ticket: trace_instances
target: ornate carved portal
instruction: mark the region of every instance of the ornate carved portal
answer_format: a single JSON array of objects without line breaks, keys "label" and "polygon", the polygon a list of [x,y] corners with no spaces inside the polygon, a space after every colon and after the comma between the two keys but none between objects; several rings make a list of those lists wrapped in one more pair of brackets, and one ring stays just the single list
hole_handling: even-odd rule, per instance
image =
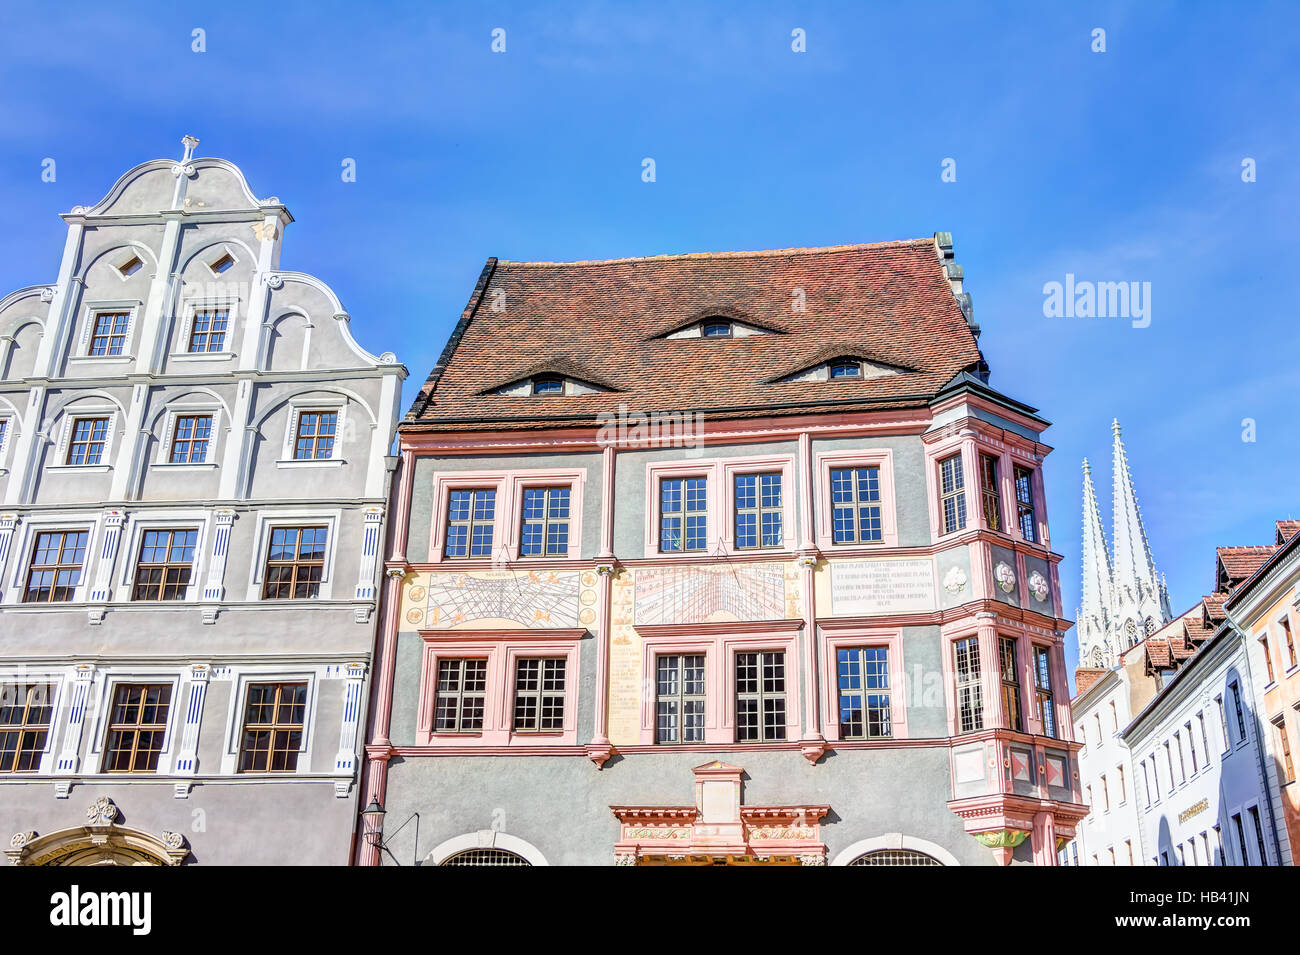
[{"label": "ornate carved portal", "polygon": [[86,811],[86,825],[57,831],[40,837],[35,831],[19,832],[13,836],[5,852],[13,865],[81,866],[86,865],[178,865],[190,854],[185,838],[180,833],[164,832],[160,837],[118,825],[119,810],[107,796],[100,796]]},{"label": "ornate carved portal", "polygon": [[825,805],[757,807],[741,805],[742,768],[716,761],[695,768],[696,805],[692,807],[610,807],[621,824],[620,837],[614,848],[617,865],[826,865],[826,851],[820,834],[820,822],[830,809]]}]

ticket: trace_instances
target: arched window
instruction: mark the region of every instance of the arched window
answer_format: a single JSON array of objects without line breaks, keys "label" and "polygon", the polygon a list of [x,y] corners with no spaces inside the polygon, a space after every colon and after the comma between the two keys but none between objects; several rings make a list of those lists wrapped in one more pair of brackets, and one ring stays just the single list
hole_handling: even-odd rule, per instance
[{"label": "arched window", "polygon": [[861,362],[850,360],[841,360],[830,363],[829,368],[829,377],[832,379],[842,378],[861,377],[862,373]]},{"label": "arched window", "polygon": [[702,337],[731,337],[733,331],[731,322],[724,319],[708,319],[703,322],[701,330]]},{"label": "arched window", "polygon": [[944,865],[939,860],[922,852],[905,849],[888,849],[869,852],[859,856],[849,863],[850,866],[872,866],[876,865],[891,866],[939,866]]},{"label": "arched window", "polygon": [[552,375],[534,377],[532,384],[532,395],[544,395],[563,394],[565,389],[564,381],[561,377]]},{"label": "arched window", "polygon": [[503,849],[491,848],[476,848],[457,853],[441,863],[442,866],[532,866],[530,862],[521,856]]}]

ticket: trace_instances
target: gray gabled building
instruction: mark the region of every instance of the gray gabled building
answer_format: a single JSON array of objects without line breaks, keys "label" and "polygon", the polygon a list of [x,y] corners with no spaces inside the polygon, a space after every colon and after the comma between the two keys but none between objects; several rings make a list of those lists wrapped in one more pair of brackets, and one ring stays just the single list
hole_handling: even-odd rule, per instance
[{"label": "gray gabled building", "polygon": [[66,213],[67,237],[55,281],[21,289],[0,299],[0,764],[0,823],[14,864],[97,862],[346,863],[357,808],[355,780],[374,626],[378,554],[385,527],[389,451],[405,369],[390,352],[377,356],[358,345],[340,301],[322,280],[281,268],[281,241],[292,216],[278,198],[257,199],[239,169],[226,160],[193,158],[196,140],[186,136],[182,159],[148,161],[125,173],[99,203]]}]

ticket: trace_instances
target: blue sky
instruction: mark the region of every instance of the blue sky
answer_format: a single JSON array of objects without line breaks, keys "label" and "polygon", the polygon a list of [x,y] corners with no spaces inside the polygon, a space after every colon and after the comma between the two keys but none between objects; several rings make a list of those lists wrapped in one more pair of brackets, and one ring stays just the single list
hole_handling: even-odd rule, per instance
[{"label": "blue sky", "polygon": [[[1046,475],[1054,550],[1061,552],[1067,616],[1078,606],[1081,457],[1094,459],[1108,526],[1110,418],[1121,419],[1157,565],[1166,572],[1176,610],[1212,587],[1214,545],[1270,542],[1274,518],[1300,517],[1296,228],[1300,177],[1300,36],[1290,4],[681,4],[253,4],[234,1],[190,11],[144,2],[113,10],[65,4],[57,14],[7,1],[0,14],[0,284],[6,290],[53,279],[65,229],[56,214],[98,200],[125,169],[149,158],[178,156],[183,133],[201,138],[199,152],[239,163],[257,195],[279,195],[298,220],[285,236],[284,266],[315,273],[334,285],[368,348],[396,351],[418,383],[438,356],[486,258],[563,259],[867,242],[953,232],[996,388],[1038,407],[1053,424]],[[1125,318],[1044,318],[1043,285],[1069,273],[1082,280],[1151,282],[1151,325],[1137,329]],[[492,30],[506,29],[506,53],[491,52]],[[57,160],[57,181],[40,181],[44,158]],[[1241,181],[1243,158],[1256,160],[1257,182]],[[343,159],[356,159],[357,182],[341,181]],[[793,29],[805,30],[807,53],[791,52]],[[657,182],[641,181],[643,158],[655,159]],[[943,159],[956,160],[956,182],[940,181]],[[1093,29],[1106,30],[1106,52],[1091,51]],[[192,52],[193,29],[205,30],[206,53]],[[1255,419],[1256,441],[1242,441],[1243,418]]]}]

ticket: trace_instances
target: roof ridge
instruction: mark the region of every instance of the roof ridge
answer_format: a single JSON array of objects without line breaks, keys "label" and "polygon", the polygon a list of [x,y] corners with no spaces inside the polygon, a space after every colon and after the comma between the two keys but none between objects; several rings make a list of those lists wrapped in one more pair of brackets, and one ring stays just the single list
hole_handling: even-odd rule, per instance
[{"label": "roof ridge", "polygon": [[621,264],[631,263],[699,259],[720,259],[773,256],[806,255],[931,245],[935,242],[932,237],[819,247],[796,247],[779,249],[711,252],[669,253],[647,256],[636,256],[607,259],[595,259],[560,261],[498,259],[498,265],[538,267]]}]

